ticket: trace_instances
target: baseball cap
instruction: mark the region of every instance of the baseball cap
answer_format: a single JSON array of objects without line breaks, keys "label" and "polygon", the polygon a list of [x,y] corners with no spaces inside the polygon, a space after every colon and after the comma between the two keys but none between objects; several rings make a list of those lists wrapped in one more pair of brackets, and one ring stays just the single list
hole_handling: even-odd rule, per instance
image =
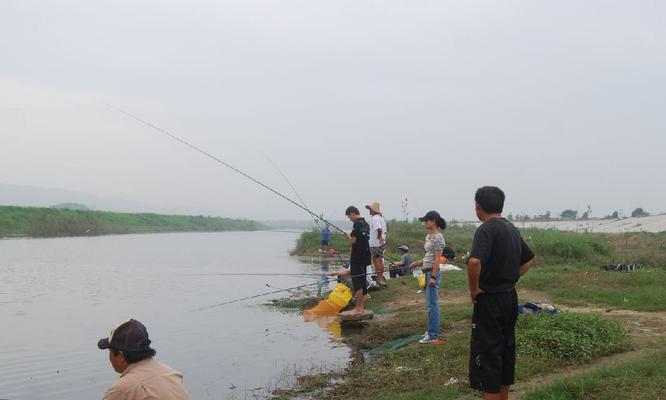
[{"label": "baseball cap", "polygon": [[436,220],[441,219],[441,217],[439,213],[437,211],[431,210],[432,211],[428,211],[423,217],[419,218],[419,221],[423,222],[431,220]]},{"label": "baseball cap", "polygon": [[397,248],[406,252],[409,252],[409,247],[406,245],[402,245]]},{"label": "baseball cap", "polygon": [[107,338],[103,338],[98,341],[98,348],[102,350],[112,348],[124,351],[142,352],[150,349],[151,340],[149,338],[148,333],[144,325],[140,322],[134,319],[130,319],[119,324],[112,329],[110,334]]}]

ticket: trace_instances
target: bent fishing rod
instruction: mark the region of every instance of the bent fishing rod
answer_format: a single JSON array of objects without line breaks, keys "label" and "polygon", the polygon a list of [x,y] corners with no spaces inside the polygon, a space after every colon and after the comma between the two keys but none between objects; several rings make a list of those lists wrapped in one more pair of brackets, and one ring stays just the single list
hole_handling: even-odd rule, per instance
[{"label": "bent fishing rod", "polygon": [[107,106],[131,118],[176,141],[232,170],[237,173],[287,201],[311,215],[312,217],[322,221],[340,232],[346,235],[346,232],[321,216],[315,213],[309,209],[271,187],[230,164],[216,156],[200,148],[180,137],[154,124],[116,106],[107,104]]}]

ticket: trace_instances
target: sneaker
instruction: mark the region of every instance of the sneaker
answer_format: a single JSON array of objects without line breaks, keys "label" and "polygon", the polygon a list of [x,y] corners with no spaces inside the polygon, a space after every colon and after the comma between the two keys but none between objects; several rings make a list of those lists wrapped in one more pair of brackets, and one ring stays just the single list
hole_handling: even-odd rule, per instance
[{"label": "sneaker", "polygon": [[425,338],[429,336],[427,329],[422,336],[422,338]]},{"label": "sneaker", "polygon": [[444,342],[443,340],[437,339],[430,339],[430,337],[429,337],[419,340],[419,344],[434,344],[432,345],[439,344],[443,344]]}]

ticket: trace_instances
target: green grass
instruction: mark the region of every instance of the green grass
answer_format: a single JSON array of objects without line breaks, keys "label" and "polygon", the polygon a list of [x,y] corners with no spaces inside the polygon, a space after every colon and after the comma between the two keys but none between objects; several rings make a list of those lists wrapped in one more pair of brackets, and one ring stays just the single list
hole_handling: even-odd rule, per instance
[{"label": "green grass", "polygon": [[555,304],[565,304],[577,306],[601,305],[613,309],[624,309],[640,311],[666,311],[666,269],[660,268],[642,268],[633,272],[609,272],[596,267],[588,267],[565,265],[558,265],[533,269],[520,280],[519,287],[536,290],[547,293]]},{"label": "green grass", "polygon": [[376,396],[371,398],[373,400],[422,400],[426,399],[431,400],[443,400],[456,399],[465,394],[466,393],[459,388],[453,387],[443,387],[431,386],[419,391],[400,393],[389,393]]},{"label": "green grass", "polygon": [[[537,255],[537,265],[573,264],[578,265],[600,265],[612,262],[631,262],[651,266],[666,267],[666,234],[659,233],[602,234],[536,229],[525,229],[521,231],[525,240]],[[413,258],[418,259],[423,256],[423,243],[426,233],[423,224],[393,221],[388,221],[387,260],[399,260],[398,246],[404,244],[409,245]],[[458,254],[465,253],[471,249],[475,227],[468,225],[456,225],[448,227],[443,233],[446,241]],[[315,255],[320,247],[321,233],[315,230],[308,232],[304,232],[297,241],[296,254],[303,255]],[[349,252],[350,246],[342,234],[331,234],[331,246],[343,253]],[[456,259],[452,262],[459,265],[464,261]]]},{"label": "green grass", "polygon": [[566,312],[551,315],[543,313],[520,315],[516,328],[516,337],[518,352],[521,356],[525,356],[537,359],[548,360],[553,363],[568,364],[589,362],[594,359],[630,349],[629,339],[623,329],[617,322],[604,319],[598,315]]},{"label": "green grass", "polygon": [[263,226],[255,221],[201,216],[166,215],[147,213],[125,213],[60,209],[0,206],[0,236],[14,236],[18,235],[36,237],[72,236],[114,234],[192,231],[258,230]]},{"label": "green grass", "polygon": [[578,377],[560,379],[549,385],[531,392],[527,396],[527,400],[591,400],[614,399],[630,400],[649,399],[666,399],[666,351],[663,349],[637,360],[625,362],[595,370]]}]

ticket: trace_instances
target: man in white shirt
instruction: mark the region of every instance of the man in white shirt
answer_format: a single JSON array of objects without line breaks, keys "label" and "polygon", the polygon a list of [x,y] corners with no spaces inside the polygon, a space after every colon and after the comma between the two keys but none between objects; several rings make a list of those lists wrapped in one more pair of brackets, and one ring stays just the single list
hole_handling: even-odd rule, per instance
[{"label": "man in white shirt", "polygon": [[386,224],[380,209],[380,205],[378,202],[374,202],[370,205],[365,206],[369,211],[371,217],[370,220],[370,233],[369,244],[376,275],[377,283],[383,286],[386,285],[384,274],[384,251],[386,243],[386,233],[387,229]]}]

